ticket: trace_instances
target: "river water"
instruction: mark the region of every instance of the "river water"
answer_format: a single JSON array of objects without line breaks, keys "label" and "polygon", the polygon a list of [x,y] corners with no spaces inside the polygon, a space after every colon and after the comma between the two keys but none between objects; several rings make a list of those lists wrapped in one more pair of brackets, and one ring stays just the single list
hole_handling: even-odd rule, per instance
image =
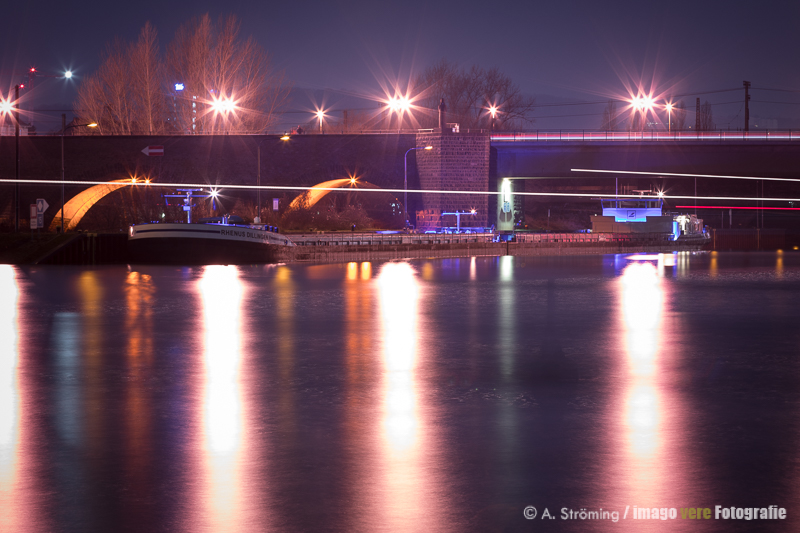
[{"label": "river water", "polygon": [[[800,253],[688,253],[653,256],[513,257],[310,265],[174,267],[0,267],[0,531],[643,531],[796,531],[800,526],[800,325]],[[715,506],[786,509],[786,519],[750,521],[715,518]],[[646,508],[666,509],[667,520],[634,518]],[[689,508],[711,508],[711,519],[688,521]]]}]

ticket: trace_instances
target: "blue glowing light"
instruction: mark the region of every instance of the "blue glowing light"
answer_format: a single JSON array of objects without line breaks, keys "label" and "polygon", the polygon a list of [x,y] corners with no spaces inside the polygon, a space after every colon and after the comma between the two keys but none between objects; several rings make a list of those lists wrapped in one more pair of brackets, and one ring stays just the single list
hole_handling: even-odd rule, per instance
[{"label": "blue glowing light", "polygon": [[185,87],[183,83],[176,83],[174,86],[176,91],[183,91]]}]

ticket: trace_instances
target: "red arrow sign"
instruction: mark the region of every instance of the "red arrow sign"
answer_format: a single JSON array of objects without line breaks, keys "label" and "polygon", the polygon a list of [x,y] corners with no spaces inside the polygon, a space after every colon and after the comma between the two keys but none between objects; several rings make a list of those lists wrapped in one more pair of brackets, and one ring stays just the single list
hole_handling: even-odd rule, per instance
[{"label": "red arrow sign", "polygon": [[141,151],[143,153],[148,156],[164,156],[164,145],[151,145],[153,146],[148,146]]}]

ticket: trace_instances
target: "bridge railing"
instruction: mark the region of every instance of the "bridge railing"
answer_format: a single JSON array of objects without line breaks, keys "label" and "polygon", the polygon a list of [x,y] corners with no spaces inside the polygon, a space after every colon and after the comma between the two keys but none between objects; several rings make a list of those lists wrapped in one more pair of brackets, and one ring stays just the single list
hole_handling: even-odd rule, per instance
[{"label": "bridge railing", "polygon": [[669,241],[672,234],[658,233],[517,233],[514,237],[514,242],[521,243],[599,243],[609,242]]},{"label": "bridge railing", "polygon": [[446,244],[469,243],[491,242],[495,236],[491,233],[453,234],[443,234],[439,233],[433,234],[384,234],[353,232],[336,233],[290,234],[288,236],[297,246],[324,246],[395,245],[413,244],[417,245],[432,244]]},{"label": "bridge railing", "polygon": [[491,137],[493,142],[570,141],[703,141],[711,142],[728,141],[800,141],[800,131],[796,132],[792,130],[776,131],[765,130],[761,131],[678,131],[674,132],[660,131],[644,131],[640,132],[626,131],[538,131],[522,132],[494,133]]}]

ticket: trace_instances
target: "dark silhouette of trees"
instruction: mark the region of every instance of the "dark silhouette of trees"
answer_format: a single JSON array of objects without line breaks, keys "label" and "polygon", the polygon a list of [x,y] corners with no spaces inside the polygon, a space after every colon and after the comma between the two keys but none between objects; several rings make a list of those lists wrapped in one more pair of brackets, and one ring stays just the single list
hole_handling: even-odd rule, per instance
[{"label": "dark silhouette of trees", "polygon": [[519,87],[511,79],[496,68],[487,69],[474,65],[469,68],[462,68],[444,59],[428,68],[416,78],[413,85],[419,93],[415,105],[430,111],[418,118],[421,127],[438,127],[437,107],[443,98],[447,107],[446,119],[448,123],[458,123],[461,129],[489,129],[492,125],[492,118],[489,112],[490,106],[495,106],[497,111],[494,123],[494,130],[519,128],[534,121],[533,115],[535,99],[522,93]]},{"label": "dark silhouette of trees", "polygon": [[604,109],[600,130],[603,131],[612,131],[616,130],[617,125],[618,121],[618,115],[616,109],[616,102],[610,99]]},{"label": "dark silhouette of trees", "polygon": [[681,131],[686,129],[686,107],[685,103],[681,100],[673,109],[673,118],[676,130]]},{"label": "dark silhouette of trees", "polygon": [[166,57],[161,55],[155,28],[148,21],[135,43],[126,44],[118,39],[107,46],[98,71],[84,79],[73,109],[81,122],[98,122],[97,132],[103,134],[127,134],[264,132],[273,124],[289,93],[283,74],[272,70],[269,55],[251,38],[240,37],[240,25],[235,17],[222,18],[215,24],[207,14],[191,20],[181,26],[167,49]]},{"label": "dark silhouette of trees", "polygon": [[710,131],[715,129],[715,125],[713,119],[713,115],[711,105],[707,100],[700,107],[700,109],[697,122],[699,131]]}]

